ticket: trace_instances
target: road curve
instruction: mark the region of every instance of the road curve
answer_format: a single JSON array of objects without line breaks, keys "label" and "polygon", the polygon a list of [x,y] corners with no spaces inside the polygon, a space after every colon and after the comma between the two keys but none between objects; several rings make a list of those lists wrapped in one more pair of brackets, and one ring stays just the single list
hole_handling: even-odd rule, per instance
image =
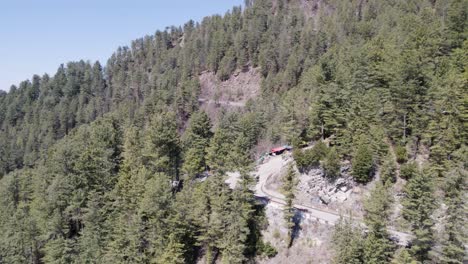
[{"label": "road curve", "polygon": [[[283,195],[273,190],[266,189],[265,185],[269,178],[275,174],[273,173],[280,173],[281,169],[286,163],[281,156],[271,157],[266,163],[259,166],[257,171],[258,177],[258,182],[255,188],[255,195],[258,197],[264,197],[268,198],[269,202],[283,206],[286,202]],[[340,219],[342,217],[350,218],[359,222],[363,227],[364,225],[362,218],[354,217],[347,215],[341,214],[338,212],[332,212],[307,205],[297,203],[293,203],[294,208],[299,209],[304,214],[325,224],[331,225],[335,225]],[[406,246],[412,237],[410,234],[402,232],[389,228],[388,229],[387,229],[390,235],[398,240],[398,244]]]}]

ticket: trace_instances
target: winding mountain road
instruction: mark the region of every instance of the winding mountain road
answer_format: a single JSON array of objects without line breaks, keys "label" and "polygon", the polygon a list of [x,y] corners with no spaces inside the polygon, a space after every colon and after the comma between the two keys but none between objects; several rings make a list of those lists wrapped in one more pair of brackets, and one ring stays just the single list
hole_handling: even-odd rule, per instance
[{"label": "winding mountain road", "polygon": [[[269,178],[274,175],[280,173],[282,168],[288,163],[283,160],[282,156],[275,156],[272,157],[264,163],[258,166],[256,174],[258,177],[258,181],[255,187],[255,194],[257,197],[266,198],[272,203],[282,206],[286,204],[284,195],[274,190],[268,190],[265,186]],[[346,217],[351,218],[361,223],[364,228],[365,226],[362,219],[342,214],[333,211],[320,209],[309,205],[294,203],[293,206],[309,217],[325,224],[334,225],[338,222],[341,217]],[[410,234],[402,232],[389,228],[387,229],[391,236],[397,240],[398,244],[406,246],[412,237]]]}]

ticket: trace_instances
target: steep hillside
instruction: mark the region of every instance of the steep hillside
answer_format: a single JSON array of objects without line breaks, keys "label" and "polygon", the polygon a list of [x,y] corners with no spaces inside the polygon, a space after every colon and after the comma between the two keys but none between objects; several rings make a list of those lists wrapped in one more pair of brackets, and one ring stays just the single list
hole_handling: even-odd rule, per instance
[{"label": "steep hillside", "polygon": [[[466,258],[466,231],[468,59],[468,0],[352,0],[248,0],[243,8],[237,6],[222,16],[218,15],[146,36],[118,49],[105,64],[78,61],[61,65],[53,76],[34,76],[6,93],[0,92],[0,263],[278,263],[290,261],[317,263],[460,263]],[[253,190],[265,179],[252,176],[271,148],[291,144],[293,162],[266,178],[266,186],[285,196],[280,207],[272,210],[272,197],[261,197]],[[346,209],[356,210],[358,221],[346,217],[333,228],[325,228],[321,222],[297,221],[302,209],[294,205],[299,201],[325,210]],[[412,238],[406,248],[390,235],[395,228]],[[236,188],[225,184],[227,172],[237,172]],[[308,248],[314,254],[300,254]]]}]

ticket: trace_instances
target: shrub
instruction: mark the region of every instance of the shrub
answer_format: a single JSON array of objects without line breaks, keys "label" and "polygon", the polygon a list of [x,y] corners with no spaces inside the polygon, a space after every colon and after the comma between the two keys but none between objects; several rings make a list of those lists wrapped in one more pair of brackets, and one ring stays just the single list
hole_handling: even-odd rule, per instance
[{"label": "shrub", "polygon": [[409,162],[400,166],[400,177],[407,180],[411,179],[417,172],[417,165],[413,162]]},{"label": "shrub", "polygon": [[295,147],[292,154],[297,166],[298,170],[301,172],[303,172],[307,166],[307,164],[304,152],[300,149]]},{"label": "shrub", "polygon": [[270,242],[262,242],[260,246],[259,251],[261,255],[267,257],[267,258],[271,258],[277,255],[278,252],[277,252],[276,248],[272,246]]},{"label": "shrub", "polygon": [[324,142],[320,140],[314,145],[312,149],[310,149],[311,153],[315,159],[319,161],[324,159],[327,156],[328,152],[328,148]]},{"label": "shrub", "polygon": [[315,144],[313,148],[302,151],[301,149],[295,148],[293,152],[293,158],[295,159],[297,167],[300,172],[305,172],[309,170],[313,167],[320,166],[320,160],[323,160],[327,156],[328,152],[328,148],[321,140]]},{"label": "shrub", "polygon": [[395,148],[395,151],[397,162],[401,164],[406,162],[407,160],[407,152],[405,147],[400,145]]},{"label": "shrub", "polygon": [[280,238],[280,233],[278,229],[275,229],[273,232],[273,238],[278,239]]}]

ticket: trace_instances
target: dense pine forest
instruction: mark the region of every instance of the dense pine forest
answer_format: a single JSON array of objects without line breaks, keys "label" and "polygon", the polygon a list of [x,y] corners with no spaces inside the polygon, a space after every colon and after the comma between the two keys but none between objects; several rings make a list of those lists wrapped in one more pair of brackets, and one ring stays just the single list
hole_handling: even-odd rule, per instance
[{"label": "dense pine forest", "polygon": [[[274,256],[276,250],[261,233],[269,223],[263,205],[256,200],[252,188],[256,181],[252,174],[261,144],[291,144],[298,173],[291,165],[284,179],[284,191],[289,194],[284,216],[292,235],[295,174],[319,167],[327,178],[334,179],[340,176],[340,162],[349,161],[355,181],[361,185],[376,184],[364,203],[366,228],[346,220],[335,227],[331,263],[464,263],[467,259],[467,246],[468,84],[468,0],[246,0],[244,7],[234,7],[224,15],[216,15],[148,35],[116,50],[106,63],[79,61],[60,65],[54,75],[34,76],[5,92],[0,92],[0,263],[256,263]],[[237,73],[255,70],[261,75],[260,93],[240,108],[221,108],[215,120],[200,107],[200,74],[210,72],[222,83]],[[401,214],[413,239],[405,248],[390,239],[387,229],[390,205],[395,202],[388,192],[396,182],[404,182]],[[225,184],[226,172],[239,171],[239,182],[234,189]],[[304,143],[314,142],[314,148],[299,150]]]}]

